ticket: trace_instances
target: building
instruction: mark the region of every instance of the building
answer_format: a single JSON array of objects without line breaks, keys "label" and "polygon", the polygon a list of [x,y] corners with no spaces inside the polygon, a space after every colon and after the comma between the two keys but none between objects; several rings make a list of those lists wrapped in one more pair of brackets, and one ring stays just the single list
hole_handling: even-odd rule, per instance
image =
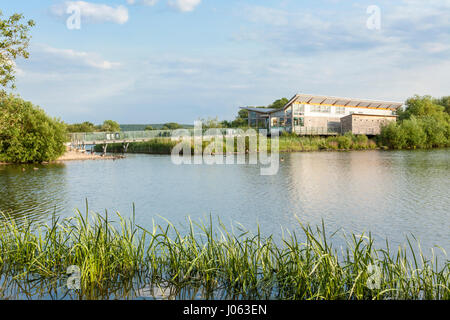
[{"label": "building", "polygon": [[381,126],[390,121],[396,121],[395,111],[401,107],[404,103],[383,101],[367,100],[303,94],[297,94],[281,109],[257,108],[241,108],[248,111],[248,125],[251,127],[292,132],[302,135],[333,135],[350,131],[356,134],[376,135],[380,133]]},{"label": "building", "polygon": [[376,135],[380,134],[382,126],[387,124],[392,121],[396,121],[396,115],[387,115],[383,116],[366,114],[351,114],[342,118],[341,119],[341,123],[342,133],[350,132],[354,134]]}]

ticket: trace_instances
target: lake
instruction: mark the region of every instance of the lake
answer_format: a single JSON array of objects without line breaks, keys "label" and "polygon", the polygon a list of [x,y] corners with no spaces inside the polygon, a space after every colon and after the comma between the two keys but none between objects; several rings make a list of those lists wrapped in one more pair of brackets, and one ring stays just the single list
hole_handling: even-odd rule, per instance
[{"label": "lake", "polygon": [[414,235],[426,251],[436,244],[450,251],[450,153],[448,149],[427,151],[372,151],[296,153],[284,154],[278,174],[274,176],[260,176],[259,165],[174,165],[169,156],[141,155],[128,155],[126,159],[112,161],[108,160],[76,162],[34,166],[0,166],[0,211],[8,212],[19,220],[26,218],[46,222],[54,214],[66,217],[73,215],[76,208],[85,211],[86,198],[89,204],[89,210],[100,212],[120,211],[123,216],[131,216],[134,202],[137,223],[150,229],[153,221],[164,223],[162,216],[182,228],[189,216],[195,221],[219,218],[226,226],[242,224],[244,228],[255,231],[258,224],[265,235],[272,235],[279,240],[284,230],[294,231],[299,229],[298,219],[304,223],[319,225],[324,221],[329,233],[339,230],[348,233],[360,233],[370,231],[382,248],[385,238],[393,245],[406,244],[406,236]]}]

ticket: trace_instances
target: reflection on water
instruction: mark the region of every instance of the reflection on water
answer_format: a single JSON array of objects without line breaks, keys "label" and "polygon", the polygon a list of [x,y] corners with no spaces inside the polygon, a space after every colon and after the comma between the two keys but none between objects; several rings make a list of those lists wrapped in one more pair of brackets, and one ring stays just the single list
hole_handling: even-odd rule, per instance
[{"label": "reflection on water", "polygon": [[[190,283],[179,287],[172,285],[164,281],[158,284],[151,284],[142,280],[134,279],[117,283],[110,283],[102,287],[93,287],[88,289],[74,290],[69,290],[66,285],[67,281],[67,276],[48,278],[32,277],[28,275],[26,278],[16,279],[0,275],[0,300],[218,300],[243,299],[242,293],[233,293],[233,290],[227,290],[219,288],[210,289]],[[251,295],[244,298],[261,299],[266,296],[255,295]]]},{"label": "reflection on water", "polygon": [[86,198],[92,211],[120,211],[124,216],[131,215],[132,203],[136,204],[136,222],[145,227],[151,227],[153,218],[162,223],[160,215],[180,226],[185,225],[186,217],[190,216],[195,221],[209,216],[218,217],[226,224],[237,221],[253,231],[259,223],[263,233],[281,235],[281,228],[296,229],[298,225],[297,216],[303,223],[320,224],[323,218],[330,232],[341,229],[347,232],[357,232],[371,231],[376,240],[388,238],[393,245],[405,243],[405,237],[411,233],[420,239],[423,248],[430,248],[437,244],[450,251],[450,196],[450,153],[448,149],[431,151],[357,152],[321,152],[285,154],[277,176],[261,176],[258,165],[210,166],[204,165],[174,166],[168,156],[129,155],[127,159],[116,161],[69,162],[65,164],[34,166],[0,166],[0,211],[8,212],[18,218],[31,218],[35,220],[47,221],[53,213],[64,216],[73,215],[74,209],[84,210]]},{"label": "reflection on water", "polygon": [[47,165],[22,165],[18,166],[12,165],[4,166],[0,165],[0,211],[11,215],[20,220],[26,218],[31,220],[35,219],[44,220],[48,218],[49,214],[61,212],[64,208],[66,202],[66,193],[68,189],[66,185],[65,164],[49,164]]}]

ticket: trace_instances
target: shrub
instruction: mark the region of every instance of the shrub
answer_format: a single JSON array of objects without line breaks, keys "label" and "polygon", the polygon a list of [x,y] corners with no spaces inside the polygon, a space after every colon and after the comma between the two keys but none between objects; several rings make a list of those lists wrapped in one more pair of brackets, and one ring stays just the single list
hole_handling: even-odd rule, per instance
[{"label": "shrub", "polygon": [[352,138],[347,134],[343,135],[345,136],[339,136],[336,138],[337,144],[338,142],[339,149],[350,149],[352,145]]},{"label": "shrub", "polygon": [[29,102],[25,101],[18,97],[11,95],[0,97],[0,161],[12,163],[37,163],[54,160],[64,153],[65,149],[64,143],[66,139],[65,125],[59,120],[48,117],[43,110]]},{"label": "shrub", "polygon": [[406,145],[406,138],[402,129],[399,124],[394,122],[390,122],[389,124],[383,127],[380,134],[379,139],[381,145],[393,149],[403,149]]},{"label": "shrub", "polygon": [[428,148],[437,147],[443,147],[449,145],[449,132],[450,124],[442,121],[438,121],[435,117],[422,117],[421,125],[426,136],[426,143],[425,143]]},{"label": "shrub", "polygon": [[416,119],[414,116],[411,119],[403,121],[401,128],[405,137],[405,143],[406,147],[413,148],[420,148],[425,147],[427,140],[427,134],[423,129],[421,121]]}]

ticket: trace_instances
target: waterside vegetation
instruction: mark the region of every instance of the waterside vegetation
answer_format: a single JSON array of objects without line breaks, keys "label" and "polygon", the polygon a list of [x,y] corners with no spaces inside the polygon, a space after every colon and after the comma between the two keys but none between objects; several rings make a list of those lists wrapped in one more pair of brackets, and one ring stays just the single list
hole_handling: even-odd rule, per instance
[{"label": "waterside vegetation", "polygon": [[[355,135],[348,133],[342,136],[318,137],[319,136],[304,137],[300,137],[294,134],[282,134],[279,139],[279,152],[285,152],[321,151],[322,150],[372,150],[377,148],[376,142],[364,135]],[[169,138],[156,138],[146,142],[135,142],[129,144],[127,152],[132,153],[155,154],[163,154],[167,155],[172,153],[173,148],[180,142],[173,141]],[[121,153],[124,151],[123,144],[108,144],[108,151],[112,153]],[[223,151],[213,149],[215,153],[225,153],[230,150],[226,150],[226,141],[224,138],[223,143]],[[245,139],[245,146],[244,151],[251,150],[248,137]],[[234,149],[230,151],[234,153],[242,152],[242,150],[238,150],[237,141],[235,138]],[[267,139],[267,149],[270,153],[272,149],[272,143],[271,139]],[[203,141],[202,146],[203,151],[212,142]],[[102,145],[98,145],[93,149],[97,152],[102,152]],[[194,153],[194,143],[191,139],[191,152]],[[257,151],[261,150],[258,139],[257,144]]]},{"label": "waterside vegetation", "polygon": [[385,249],[376,249],[371,235],[352,235],[346,238],[347,245],[342,248],[334,248],[331,241],[335,234],[328,238],[324,225],[314,228],[299,223],[300,233],[288,233],[278,245],[271,236],[265,237],[258,231],[255,235],[241,228],[232,233],[220,222],[194,223],[189,219],[186,230],[182,232],[169,222],[165,225],[154,224],[150,231],[136,225],[134,218],[126,219],[117,214],[113,217],[78,213],[75,217],[63,219],[53,218],[49,225],[23,222],[18,224],[12,217],[3,216],[0,222],[0,279],[8,284],[0,285],[2,297],[28,296],[20,289],[33,282],[49,285],[35,294],[55,291],[56,282],[61,288],[61,279],[67,280],[66,270],[70,266],[77,266],[80,270],[80,290],[74,291],[76,298],[90,299],[121,298],[133,298],[140,295],[145,288],[159,289],[166,293],[158,298],[177,298],[186,290],[203,299],[358,299],[450,299],[449,278],[449,260],[440,261],[434,256],[428,259],[407,240],[407,246],[391,250],[387,241]]}]

